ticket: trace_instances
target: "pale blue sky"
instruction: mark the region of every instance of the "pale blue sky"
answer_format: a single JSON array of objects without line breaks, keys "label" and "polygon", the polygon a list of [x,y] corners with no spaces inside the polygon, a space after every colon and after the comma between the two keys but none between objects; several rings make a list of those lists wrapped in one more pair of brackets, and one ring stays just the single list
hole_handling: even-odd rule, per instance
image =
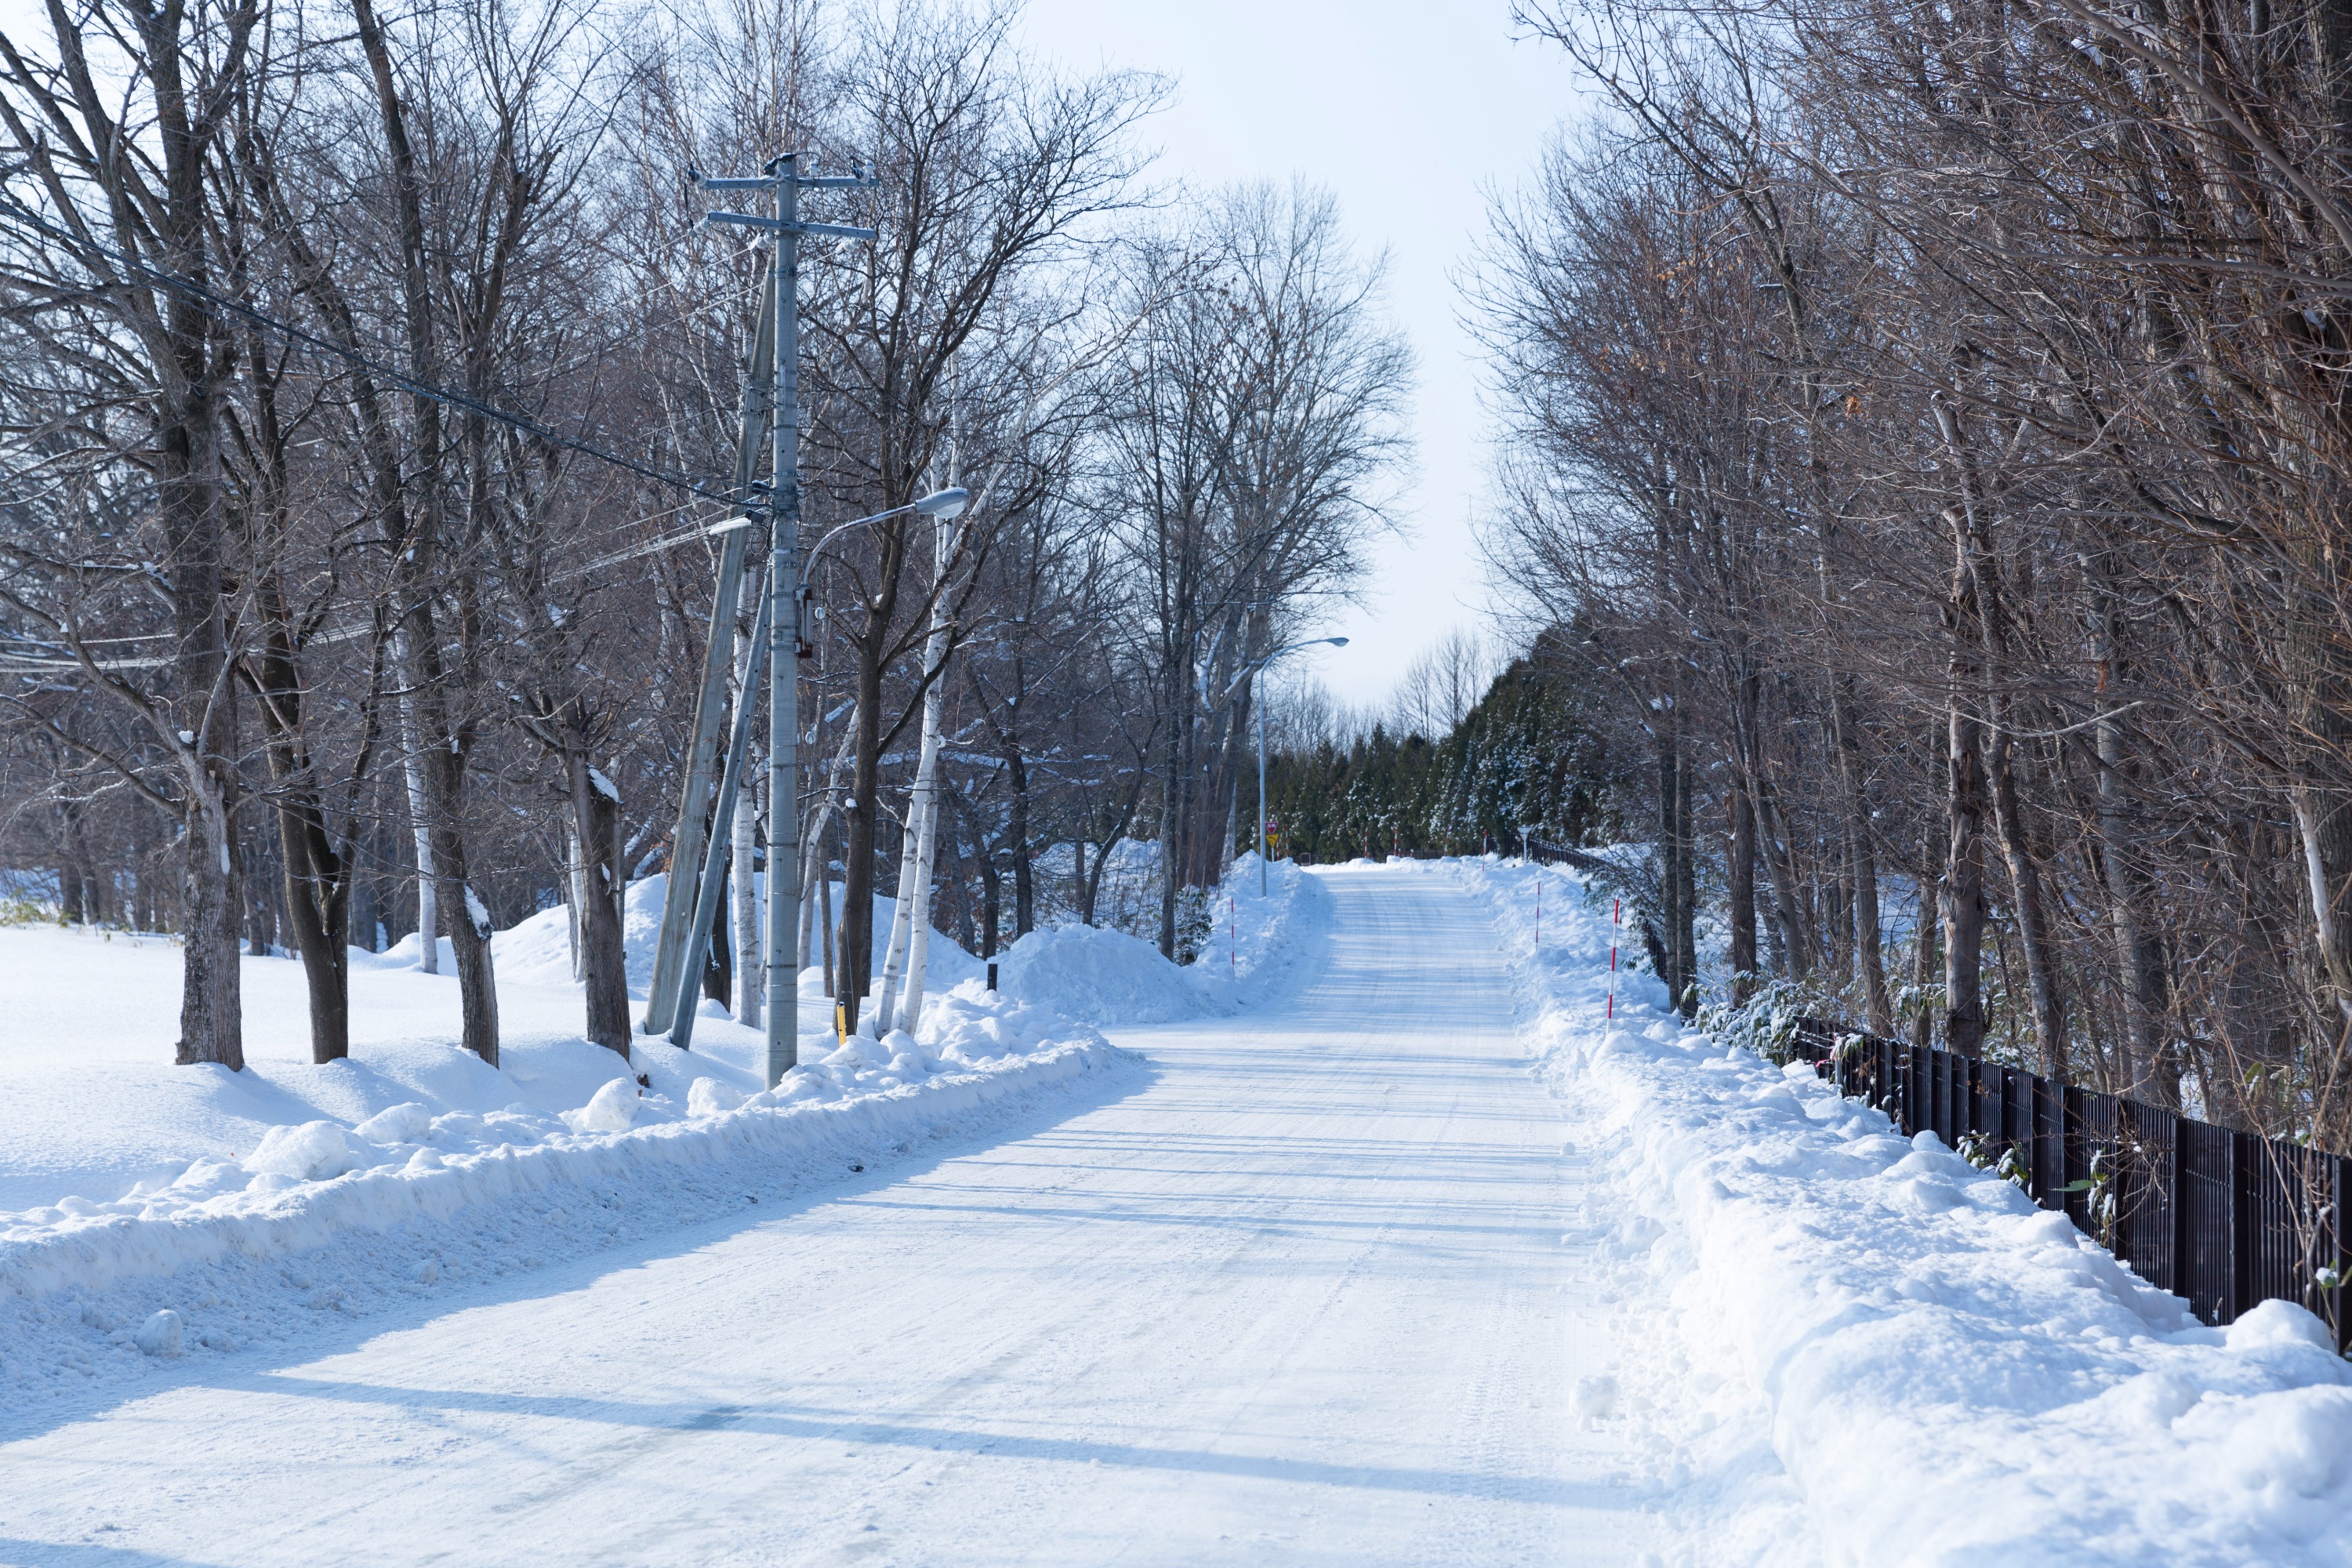
[{"label": "pale blue sky", "polygon": [[1349,231],[1367,250],[1386,247],[1391,257],[1389,309],[1412,339],[1421,363],[1413,416],[1419,477],[1400,510],[1412,534],[1382,545],[1362,606],[1339,608],[1328,630],[1351,637],[1349,648],[1302,655],[1337,695],[1354,702],[1382,702],[1407,663],[1454,625],[1480,620],[1486,592],[1468,526],[1485,470],[1475,346],[1459,327],[1453,274],[1484,230],[1486,188],[1516,184],[1532,169],[1549,130],[1579,107],[1573,75],[1555,45],[1516,41],[1507,0],[1028,0],[1023,28],[1033,49],[1076,65],[1114,64],[1161,70],[1180,79],[1176,103],[1147,127],[1147,139],[1163,150],[1158,174],[1204,184],[1304,175],[1335,192]]}]

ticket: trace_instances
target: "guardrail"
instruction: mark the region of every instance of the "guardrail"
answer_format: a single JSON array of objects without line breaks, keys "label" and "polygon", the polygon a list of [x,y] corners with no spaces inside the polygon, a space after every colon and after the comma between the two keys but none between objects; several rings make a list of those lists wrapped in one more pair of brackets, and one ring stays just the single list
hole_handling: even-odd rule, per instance
[{"label": "guardrail", "polygon": [[2016,1181],[2042,1207],[2063,1212],[2149,1283],[2184,1297],[2203,1322],[2223,1326],[2263,1300],[2284,1299],[2305,1306],[2331,1326],[2339,1352],[2352,1348],[2352,1321],[2340,1289],[2352,1237],[2345,1216],[2352,1184],[2352,1158],[2214,1125],[2137,1101],[2051,1080],[2021,1068],[1845,1029],[1826,1020],[1801,1018],[1795,1028],[1795,1050],[1845,1093],[1886,1112],[1906,1135],[1931,1130],[1947,1144]]}]

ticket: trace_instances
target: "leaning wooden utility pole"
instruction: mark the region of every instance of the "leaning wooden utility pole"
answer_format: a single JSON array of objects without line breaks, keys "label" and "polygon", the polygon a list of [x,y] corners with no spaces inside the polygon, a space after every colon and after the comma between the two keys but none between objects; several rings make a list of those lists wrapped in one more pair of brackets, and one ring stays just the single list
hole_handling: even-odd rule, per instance
[{"label": "leaning wooden utility pole", "polygon": [[[766,979],[766,1083],[772,1089],[797,1062],[798,972],[793,961],[801,876],[797,787],[797,660],[813,653],[803,635],[799,575],[800,487],[797,466],[800,418],[797,398],[797,286],[799,238],[809,234],[872,240],[875,229],[800,220],[796,196],[801,188],[856,188],[878,184],[864,175],[822,177],[799,174],[796,153],[786,153],[769,165],[766,178],[697,179],[706,190],[772,190],[777,205],[774,218],[712,211],[705,220],[767,230],[777,237],[768,310],[775,324],[775,350],[772,357],[772,552],[766,624],[773,628],[770,642],[770,830]],[[739,698],[747,708],[756,700],[756,672]],[[749,526],[738,526],[728,535],[732,542],[748,536]],[[731,795],[740,781],[729,775],[719,787]],[[746,454],[755,449],[747,427]]]},{"label": "leaning wooden utility pole", "polygon": [[751,365],[743,389],[737,468],[732,498],[738,525],[724,534],[687,768],[669,856],[669,870],[643,1028],[646,1034],[665,1034],[674,1024],[677,1000],[700,984],[699,973],[688,974],[686,988],[679,985],[679,966],[691,917],[698,900],[698,876],[705,855],[713,772],[725,708],[742,571],[755,512],[753,485],[761,441],[771,425],[776,352],[775,267],[772,260],[764,284]]}]

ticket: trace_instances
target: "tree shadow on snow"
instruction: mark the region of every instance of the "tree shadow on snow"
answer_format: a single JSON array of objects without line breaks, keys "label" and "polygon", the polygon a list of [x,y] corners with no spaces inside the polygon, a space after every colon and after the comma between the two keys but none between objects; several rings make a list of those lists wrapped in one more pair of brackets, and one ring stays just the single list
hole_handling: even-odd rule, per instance
[{"label": "tree shadow on snow", "polygon": [[[662,1213],[627,1215],[635,1224],[625,1236],[564,1247],[565,1240],[514,1228],[562,1204],[592,1211],[596,1192],[626,1187],[614,1178],[551,1186],[513,1202],[469,1207],[448,1218],[375,1229],[349,1228],[313,1251],[233,1261],[258,1293],[274,1293],[278,1333],[227,1353],[198,1347],[179,1360],[112,1361],[88,1387],[66,1389],[18,1409],[0,1408],[0,1468],[8,1462],[5,1447],[190,1386],[263,1391],[279,1386],[279,1373],[472,1309],[580,1290],[604,1276],[709,1247],[749,1230],[789,1220],[816,1207],[917,1179],[950,1162],[1025,1138],[1149,1090],[1160,1074],[1139,1058],[1126,1066],[964,1112],[961,1125],[929,1134],[878,1133],[864,1147],[835,1141],[802,1158],[781,1191],[761,1184],[777,1173],[761,1156],[677,1169],[688,1182],[665,1190]],[[310,1292],[310,1275],[346,1284],[364,1268],[385,1273],[380,1253],[396,1252],[408,1272],[363,1300],[316,1310],[298,1298]],[[415,1258],[447,1256],[462,1241],[501,1256],[497,1270],[414,1285]],[[196,1286],[167,1279],[142,1282],[138,1291],[152,1302],[129,1304],[133,1321],[156,1306],[180,1306]],[[87,1350],[102,1357],[111,1351],[101,1330],[89,1328]]]}]

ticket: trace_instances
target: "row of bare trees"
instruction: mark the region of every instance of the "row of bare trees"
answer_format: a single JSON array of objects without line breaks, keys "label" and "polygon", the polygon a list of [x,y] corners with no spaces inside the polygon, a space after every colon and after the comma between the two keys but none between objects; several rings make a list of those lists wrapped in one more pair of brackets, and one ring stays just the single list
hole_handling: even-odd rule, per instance
[{"label": "row of bare trees", "polygon": [[[208,5],[57,3],[41,35],[0,37],[0,421],[9,450],[0,515],[0,837],[8,866],[40,868],[64,914],[173,929],[186,951],[180,1061],[242,1064],[239,939],[301,959],[318,1060],[350,1049],[348,952],[415,934],[422,963],[455,963],[464,1045],[498,1060],[494,931],[558,900],[570,905],[591,1039],[630,1048],[629,884],[664,868],[707,639],[733,636],[740,690],[761,585],[713,614],[710,524],[766,489],[764,463],[737,469],[767,250],[712,226],[688,170],[746,174],[785,146],[819,169],[871,171],[877,185],[813,197],[815,218],[875,226],[878,241],[811,243],[801,275],[803,540],[956,483],[974,500],[952,529],[910,515],[848,531],[813,567],[803,706],[803,953],[856,1014],[877,963],[874,903],[913,844],[905,795],[924,739],[936,754],[940,921],[984,950],[1063,912],[1089,920],[1106,861],[1123,840],[1160,836],[1169,910],[1226,840],[1246,669],[1354,573],[1395,461],[1405,354],[1368,310],[1379,272],[1351,258],[1328,200],[1306,188],[1194,195],[1149,185],[1135,132],[1167,84],[1135,72],[1057,73],[1015,48],[1010,8],[730,0],[660,14],[604,0],[383,10],[380,0],[237,0]],[[745,801],[705,987],[743,1014],[757,1008],[765,801]]]},{"label": "row of bare trees", "polygon": [[2336,0],[2124,6],[2091,0],[1928,5],[1856,0],[1636,8],[1599,1],[1521,12],[1588,68],[1611,110],[1504,202],[1475,287],[1512,453],[1488,546],[1643,773],[1666,978],[1692,1003],[1702,927],[1727,936],[1738,994],[1778,974],[1882,1033],[1903,1029],[2244,1125],[2346,1142],[2352,994],[2352,603],[2345,578],[2352,437],[2352,14]]}]

